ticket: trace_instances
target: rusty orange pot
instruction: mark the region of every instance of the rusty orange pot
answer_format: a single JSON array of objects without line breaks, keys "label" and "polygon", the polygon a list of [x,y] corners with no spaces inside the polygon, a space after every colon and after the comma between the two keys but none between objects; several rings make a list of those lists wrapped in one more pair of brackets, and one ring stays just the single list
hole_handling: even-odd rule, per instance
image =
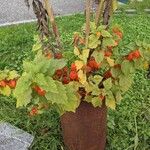
[{"label": "rusty orange pot", "polygon": [[101,108],[94,108],[92,105],[92,104],[86,102],[82,102],[78,108],[77,107],[76,113],[68,112],[64,114],[61,118],[61,124],[64,142],[67,150],[103,150],[105,149],[106,139],[106,127],[107,113],[107,109],[104,103]]}]

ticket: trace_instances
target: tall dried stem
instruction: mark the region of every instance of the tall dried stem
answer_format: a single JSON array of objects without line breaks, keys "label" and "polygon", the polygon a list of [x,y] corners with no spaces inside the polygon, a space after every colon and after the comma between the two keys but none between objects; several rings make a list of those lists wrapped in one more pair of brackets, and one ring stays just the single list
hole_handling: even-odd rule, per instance
[{"label": "tall dried stem", "polygon": [[112,0],[105,0],[105,5],[103,17],[103,23],[104,25],[108,25],[109,23],[110,13],[112,5]]},{"label": "tall dried stem", "polygon": [[53,11],[52,6],[49,0],[44,0],[45,7],[46,9],[51,23],[54,35],[55,35],[56,41],[58,48],[62,49],[60,48],[62,48],[60,37],[60,36],[57,25],[55,21],[54,15]]},{"label": "tall dried stem", "polygon": [[90,32],[90,12],[91,8],[92,0],[87,0],[86,3],[86,49],[88,46],[88,40]]},{"label": "tall dried stem", "polygon": [[100,21],[100,16],[101,18],[104,7],[104,4],[105,0],[101,0],[99,4],[98,5],[96,12],[95,18],[95,22],[96,26],[98,26]]}]

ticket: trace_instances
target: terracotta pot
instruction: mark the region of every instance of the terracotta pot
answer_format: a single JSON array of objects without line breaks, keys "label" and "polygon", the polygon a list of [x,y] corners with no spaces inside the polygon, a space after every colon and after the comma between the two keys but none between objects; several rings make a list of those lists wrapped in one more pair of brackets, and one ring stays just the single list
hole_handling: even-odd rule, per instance
[{"label": "terracotta pot", "polygon": [[61,118],[61,124],[64,142],[67,150],[103,150],[105,149],[106,137],[106,125],[107,113],[107,109],[105,105],[103,104],[101,108],[95,108],[90,104],[86,102],[82,102],[79,107],[76,111],[76,113],[68,112],[64,114]]}]

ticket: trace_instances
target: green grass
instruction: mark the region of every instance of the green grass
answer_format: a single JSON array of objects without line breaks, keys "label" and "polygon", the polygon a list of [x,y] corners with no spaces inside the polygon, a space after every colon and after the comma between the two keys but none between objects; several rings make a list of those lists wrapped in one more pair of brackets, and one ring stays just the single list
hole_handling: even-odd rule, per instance
[{"label": "green grass", "polygon": [[143,0],[142,2],[137,0],[131,0],[133,1],[128,0],[130,1],[126,4],[128,5],[123,5],[119,6],[119,9],[124,9],[122,10],[127,9],[135,9],[139,12],[144,12],[144,9],[150,9],[150,1],[148,0]]},{"label": "green grass", "polygon": [[[137,72],[135,76],[135,81],[132,87],[125,95],[122,103],[118,106],[116,111],[109,111],[108,120],[107,150],[150,150],[150,109],[149,111],[150,103],[150,81],[145,76],[147,72]],[[50,110],[46,113],[33,118],[28,117],[25,109],[19,110],[15,108],[15,101],[12,97],[8,98],[1,96],[0,99],[0,121],[7,121],[25,130],[36,136],[32,146],[31,150],[59,150],[63,144],[61,136],[59,118],[57,114],[54,110]],[[20,71],[22,67],[22,62],[23,58],[26,58],[31,55],[31,49],[33,42],[33,36],[36,32],[36,26],[33,22],[32,24],[28,24],[8,27],[4,27],[0,28],[0,69],[2,69],[6,66],[9,68],[16,69]],[[120,47],[128,44],[138,38],[138,39],[148,41],[150,42],[150,18],[147,16],[138,16],[132,17],[122,16],[118,16],[113,19],[113,24],[118,24],[122,25],[125,34],[123,40],[120,44]],[[81,26],[84,22],[84,17],[81,15],[76,15],[67,17],[57,18],[57,20],[61,34],[61,38],[63,41],[65,50],[72,50],[71,46],[72,36],[73,31],[79,31]],[[124,53],[125,49],[121,49],[122,53]]]}]

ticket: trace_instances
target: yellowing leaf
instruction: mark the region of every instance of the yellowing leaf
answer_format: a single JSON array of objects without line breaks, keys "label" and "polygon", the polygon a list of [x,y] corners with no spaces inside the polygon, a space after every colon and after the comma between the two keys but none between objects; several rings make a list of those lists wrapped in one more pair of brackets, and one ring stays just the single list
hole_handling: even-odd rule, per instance
[{"label": "yellowing leaf", "polygon": [[32,51],[37,51],[41,49],[41,45],[39,44],[35,44],[37,45],[33,45]]},{"label": "yellowing leaf", "polygon": [[92,99],[92,96],[91,95],[87,95],[85,100],[83,100],[89,103],[91,103]]},{"label": "yellowing leaf", "polygon": [[120,103],[120,102],[123,98],[121,94],[122,93],[118,91],[115,95],[116,101]]},{"label": "yellowing leaf", "polygon": [[5,71],[0,71],[0,81],[6,78],[7,77],[7,73],[3,72]]},{"label": "yellowing leaf", "polygon": [[132,75],[125,75],[127,76],[123,75],[120,75],[119,78],[119,82],[120,88],[123,93],[129,90],[129,89],[132,85],[133,80]]},{"label": "yellowing leaf", "polygon": [[116,103],[114,99],[106,99],[106,106],[114,110],[115,110],[116,106]]},{"label": "yellowing leaf", "polygon": [[78,48],[76,47],[74,47],[74,54],[78,56],[80,55],[80,52]]},{"label": "yellowing leaf", "polygon": [[115,40],[114,40],[111,38],[104,38],[103,41],[103,46],[104,48],[108,46],[115,46]]},{"label": "yellowing leaf", "polygon": [[103,61],[104,57],[104,53],[102,52],[94,51],[92,55],[95,59],[97,63],[98,62],[99,63]]},{"label": "yellowing leaf", "polygon": [[96,97],[92,98],[92,103],[94,107],[98,107],[99,106],[100,107],[102,103],[102,102],[99,97]]},{"label": "yellowing leaf", "polygon": [[97,86],[97,88],[94,88],[92,91],[92,95],[98,95],[96,96],[100,95],[100,90]]},{"label": "yellowing leaf", "polygon": [[110,90],[112,87],[112,79],[110,78],[106,80],[103,82],[103,83],[106,90]]},{"label": "yellowing leaf", "polygon": [[101,45],[101,42],[97,36],[93,34],[89,36],[89,40],[88,47],[92,49],[97,48],[100,43]]},{"label": "yellowing leaf", "polygon": [[99,75],[94,75],[96,76],[91,76],[90,75],[89,80],[92,81],[93,84],[93,82],[97,85],[102,81],[103,77]]},{"label": "yellowing leaf", "polygon": [[80,83],[85,84],[86,82],[86,74],[81,70],[80,69],[78,73],[79,81]]},{"label": "yellowing leaf", "polygon": [[114,61],[115,60],[108,57],[106,58],[108,63],[112,68],[115,64]]},{"label": "yellowing leaf", "polygon": [[143,63],[145,64],[143,65],[145,70],[148,70],[149,66],[149,63],[147,61]]},{"label": "yellowing leaf", "polygon": [[118,6],[118,1],[117,0],[113,0],[112,2],[112,6],[113,12],[117,10]]},{"label": "yellowing leaf", "polygon": [[88,49],[84,49],[82,52],[82,59],[86,65],[87,62],[87,58],[89,57],[89,54],[90,50]]},{"label": "yellowing leaf", "polygon": [[14,79],[19,77],[18,73],[16,72],[18,71],[12,70],[14,71],[10,71],[8,75],[7,80],[9,80]]},{"label": "yellowing leaf", "polygon": [[102,36],[105,37],[112,37],[112,36],[108,31],[104,30],[102,30],[101,33]]},{"label": "yellowing leaf", "polygon": [[121,69],[122,71],[125,75],[129,75],[129,74],[134,72],[135,70],[133,63],[128,61],[129,60],[124,60],[121,65]]},{"label": "yellowing leaf", "polygon": [[84,85],[85,89],[88,93],[92,91],[92,87],[91,86],[87,81]]},{"label": "yellowing leaf", "polygon": [[80,70],[83,66],[83,64],[84,66],[83,61],[76,60],[75,63],[77,70]]},{"label": "yellowing leaf", "polygon": [[11,92],[11,90],[9,86],[7,86],[5,87],[0,89],[0,93],[4,95],[5,96],[10,96]]}]

